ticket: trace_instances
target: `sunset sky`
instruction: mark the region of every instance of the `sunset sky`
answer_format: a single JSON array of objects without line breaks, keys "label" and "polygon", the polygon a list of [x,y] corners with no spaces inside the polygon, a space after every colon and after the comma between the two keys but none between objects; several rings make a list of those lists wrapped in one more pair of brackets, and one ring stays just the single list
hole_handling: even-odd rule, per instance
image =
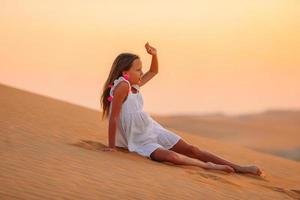
[{"label": "sunset sky", "polygon": [[262,111],[266,109],[300,109],[300,0],[258,0],[166,1],[145,1],[139,0],[127,1],[67,0],[19,0],[0,0],[0,83],[100,110],[100,93],[110,70],[112,62],[119,53],[130,52],[138,54],[142,60],[144,72],[150,68],[151,56],[144,50],[144,45],[147,41],[158,50],[159,74],[141,88],[144,100],[144,111],[156,114],[198,114],[216,112],[222,112],[226,114],[238,114]]}]

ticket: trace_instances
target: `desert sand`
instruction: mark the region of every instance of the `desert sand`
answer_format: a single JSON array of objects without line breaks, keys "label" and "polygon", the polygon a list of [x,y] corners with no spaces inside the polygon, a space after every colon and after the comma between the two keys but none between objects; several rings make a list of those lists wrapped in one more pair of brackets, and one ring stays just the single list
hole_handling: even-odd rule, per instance
[{"label": "desert sand", "polygon": [[[44,96],[6,86],[0,84],[0,114],[1,141],[0,150],[0,199],[273,199],[300,199],[300,163],[289,159],[257,151],[241,145],[227,142],[213,138],[204,137],[194,133],[169,128],[183,137],[186,141],[240,164],[255,164],[265,172],[263,177],[241,174],[226,174],[222,172],[206,170],[193,166],[174,165],[168,162],[160,163],[121,148],[116,152],[104,152],[100,149],[107,145],[107,121],[101,121],[101,115],[99,111],[90,109]],[[280,148],[288,148],[296,146],[296,141],[285,141]],[[231,127],[230,118],[228,124],[225,119],[222,127],[219,122],[213,125],[221,130],[225,126]],[[261,127],[267,128],[268,124],[262,123]],[[157,122],[164,122],[157,117]],[[257,118],[257,123],[261,120]]]},{"label": "desert sand", "polygon": [[160,117],[162,116],[153,116],[153,118],[159,120],[162,125],[167,128],[172,128],[181,131],[190,133],[207,138],[211,138],[228,144],[239,145],[263,152],[284,157],[295,160],[300,161],[300,110],[268,110],[261,113],[238,115],[229,116],[222,114],[215,114],[199,116],[193,116],[181,115]]}]

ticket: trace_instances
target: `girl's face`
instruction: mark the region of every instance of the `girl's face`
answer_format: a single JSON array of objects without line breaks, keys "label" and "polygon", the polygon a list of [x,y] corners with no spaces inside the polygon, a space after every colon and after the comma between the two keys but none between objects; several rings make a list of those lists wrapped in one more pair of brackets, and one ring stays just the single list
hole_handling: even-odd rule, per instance
[{"label": "girl's face", "polygon": [[142,63],[140,59],[135,59],[132,64],[131,68],[127,71],[123,72],[129,74],[129,82],[132,84],[139,84],[144,73],[143,74],[142,67]]}]

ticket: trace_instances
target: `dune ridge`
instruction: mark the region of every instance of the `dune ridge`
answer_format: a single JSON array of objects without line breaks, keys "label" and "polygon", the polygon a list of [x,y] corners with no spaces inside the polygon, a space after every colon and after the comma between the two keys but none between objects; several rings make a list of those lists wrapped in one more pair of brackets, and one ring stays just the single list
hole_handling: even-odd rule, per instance
[{"label": "dune ridge", "polygon": [[97,111],[0,84],[1,97],[0,102],[1,113],[0,118],[1,137],[0,154],[0,199],[154,199],[270,199],[300,199],[300,163],[276,156],[260,152],[238,145],[234,145],[182,131],[170,128],[189,142],[240,164],[255,164],[261,167],[265,173],[264,177],[236,174],[230,175],[216,171],[206,170],[193,166],[184,166],[156,162],[121,148],[116,152],[102,152],[101,148],[107,145],[107,121],[101,121],[101,113]]}]

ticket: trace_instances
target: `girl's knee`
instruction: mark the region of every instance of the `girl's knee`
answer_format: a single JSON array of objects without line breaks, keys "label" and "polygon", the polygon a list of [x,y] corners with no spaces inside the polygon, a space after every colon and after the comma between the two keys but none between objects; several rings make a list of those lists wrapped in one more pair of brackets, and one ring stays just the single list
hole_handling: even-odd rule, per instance
[{"label": "girl's knee", "polygon": [[161,162],[163,161],[167,161],[172,162],[177,160],[181,158],[180,157],[176,152],[165,149],[159,148],[157,149],[153,152],[151,153],[150,158],[153,160]]},{"label": "girl's knee", "polygon": [[150,158],[155,161],[161,161],[163,157],[162,149],[161,148],[157,148],[157,149],[153,151],[150,155]]},{"label": "girl's knee", "polygon": [[200,152],[201,154],[201,150],[196,146],[192,145],[189,147],[189,153],[192,155],[199,155]]},{"label": "girl's knee", "polygon": [[175,163],[179,161],[181,158],[181,156],[177,153],[173,151],[170,151],[169,155],[168,156],[167,161]]}]

